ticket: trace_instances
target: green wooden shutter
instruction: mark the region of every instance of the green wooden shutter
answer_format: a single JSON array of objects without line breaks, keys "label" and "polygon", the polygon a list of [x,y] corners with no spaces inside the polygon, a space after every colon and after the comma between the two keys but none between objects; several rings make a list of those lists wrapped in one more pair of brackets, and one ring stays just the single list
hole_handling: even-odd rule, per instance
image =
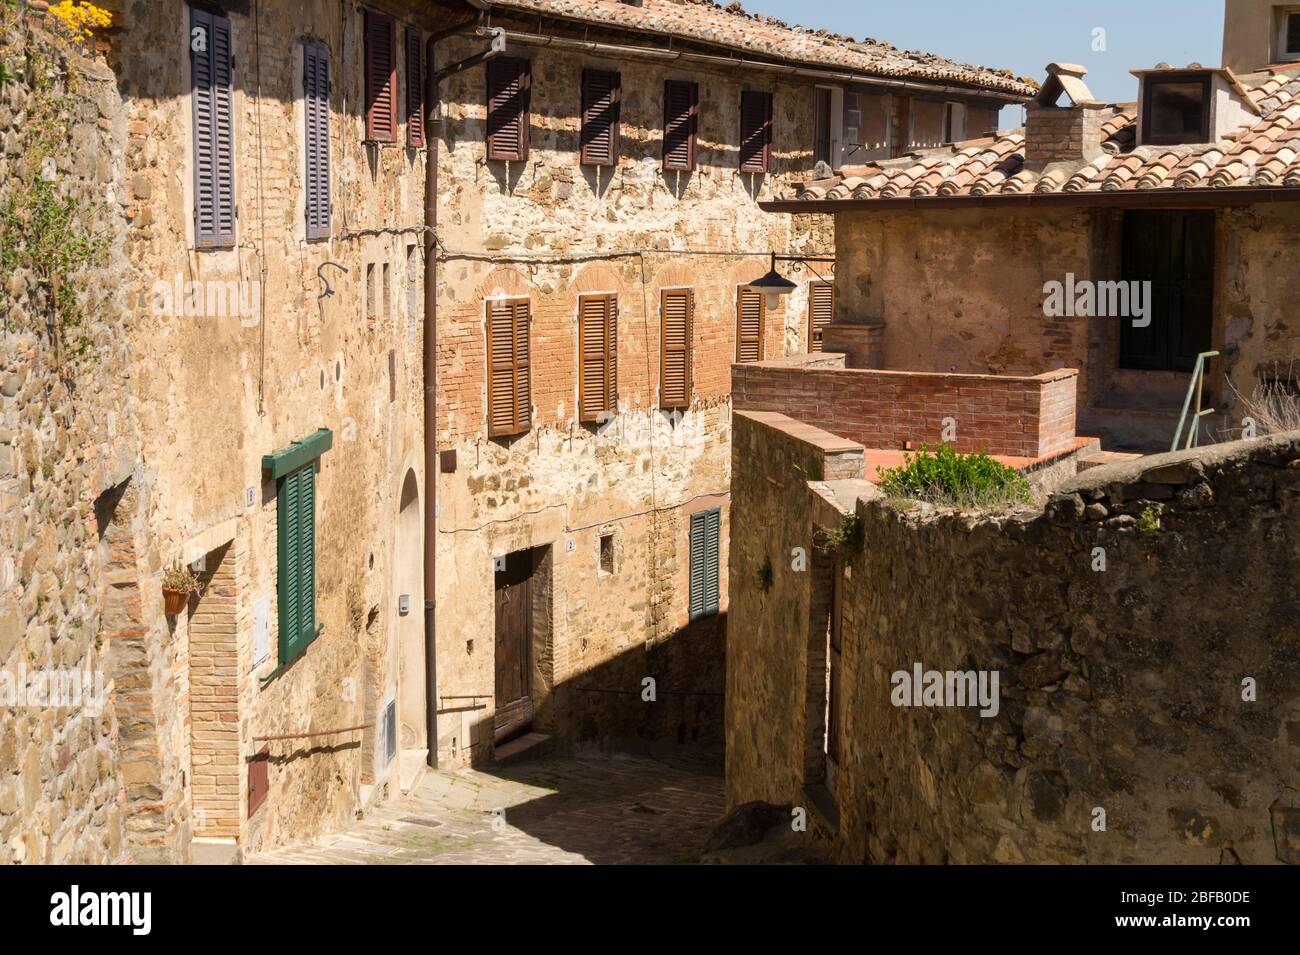
[{"label": "green wooden shutter", "polygon": [[316,636],[315,587],[315,463],[311,462],[281,478],[278,496],[278,586],[280,637],[280,663],[285,664],[296,658]]},{"label": "green wooden shutter", "polygon": [[718,613],[719,608],[720,584],[719,576],[720,509],[713,509],[690,515],[690,528],[689,615],[691,620]]}]

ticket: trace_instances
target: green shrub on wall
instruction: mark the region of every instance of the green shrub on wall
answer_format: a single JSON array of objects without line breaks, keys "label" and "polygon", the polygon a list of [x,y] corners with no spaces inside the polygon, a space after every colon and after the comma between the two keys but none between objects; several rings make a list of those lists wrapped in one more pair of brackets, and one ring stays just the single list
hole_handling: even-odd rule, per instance
[{"label": "green shrub on wall", "polygon": [[1029,483],[1018,471],[993,459],[984,453],[960,454],[946,443],[933,450],[923,447],[919,453],[905,455],[903,466],[880,471],[881,487],[889,496],[916,499],[947,506],[995,507],[1016,503],[1031,503],[1032,497]]}]

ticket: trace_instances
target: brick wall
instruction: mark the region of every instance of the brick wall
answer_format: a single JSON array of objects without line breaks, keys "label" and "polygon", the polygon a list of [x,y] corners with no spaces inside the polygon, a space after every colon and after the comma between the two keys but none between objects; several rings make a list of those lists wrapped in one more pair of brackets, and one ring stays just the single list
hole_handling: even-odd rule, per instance
[{"label": "brick wall", "polygon": [[897,449],[945,440],[945,423],[954,427],[956,450],[1037,458],[1066,450],[1074,438],[1074,402],[1077,373],[1070,368],[1030,377],[920,373],[843,368],[843,355],[800,356],[732,368],[733,400],[736,410],[778,412],[873,448]]},{"label": "brick wall", "polygon": [[1026,144],[1026,162],[1032,163],[1091,160],[1101,155],[1101,128],[1104,121],[1113,111],[1090,107],[1046,107],[1032,104],[1027,107],[1025,132]]}]

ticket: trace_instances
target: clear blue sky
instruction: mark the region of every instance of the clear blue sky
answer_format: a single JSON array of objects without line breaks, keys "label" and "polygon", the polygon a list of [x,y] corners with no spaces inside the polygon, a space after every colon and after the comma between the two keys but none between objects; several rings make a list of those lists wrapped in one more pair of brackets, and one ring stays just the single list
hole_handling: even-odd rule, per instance
[{"label": "clear blue sky", "polygon": [[[1136,80],[1127,71],[1164,61],[1177,66],[1196,61],[1208,66],[1221,63],[1223,0],[979,0],[820,0],[742,0],[746,11],[773,15],[791,23],[824,28],[859,39],[870,37],[904,49],[924,50],[964,62],[1002,68],[1043,81],[1045,64],[1054,61],[1078,63],[1090,70],[1086,80],[1095,96],[1107,103],[1136,100]],[[1003,110],[1003,127],[1020,125],[1020,108]],[[1105,52],[1093,51],[1094,29],[1105,29]]]}]

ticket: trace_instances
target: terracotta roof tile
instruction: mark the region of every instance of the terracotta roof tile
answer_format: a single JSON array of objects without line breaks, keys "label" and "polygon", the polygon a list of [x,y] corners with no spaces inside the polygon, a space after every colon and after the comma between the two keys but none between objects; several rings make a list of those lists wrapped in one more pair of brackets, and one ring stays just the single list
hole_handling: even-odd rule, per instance
[{"label": "terracotta roof tile", "polygon": [[[1172,147],[1135,146],[1137,115],[1133,104],[1118,104],[1102,125],[1104,155],[1090,162],[1056,163],[1037,168],[1025,168],[1025,142],[1022,129],[1008,132],[995,139],[956,144],[944,150],[859,168],[855,186],[841,197],[863,199],[927,196],[957,197],[1033,193],[1037,194],[1209,188],[1224,189],[1257,185],[1292,188],[1300,186],[1300,78],[1289,72],[1278,71],[1239,78],[1251,98],[1264,112],[1250,125],[1215,143]],[[797,199],[827,198],[827,191],[800,188]]]},{"label": "terracotta roof tile", "polygon": [[760,58],[782,58],[815,67],[833,68],[866,76],[913,79],[956,84],[1027,97],[1035,94],[1038,85],[1030,80],[1015,77],[1010,71],[965,64],[932,54],[916,51],[903,51],[874,39],[857,40],[825,31],[790,25],[771,16],[745,13],[739,2],[728,3],[725,7],[710,0],[643,0],[641,7],[610,0],[493,0],[492,9],[507,12],[540,13],[607,27],[654,33],[721,47]]}]

